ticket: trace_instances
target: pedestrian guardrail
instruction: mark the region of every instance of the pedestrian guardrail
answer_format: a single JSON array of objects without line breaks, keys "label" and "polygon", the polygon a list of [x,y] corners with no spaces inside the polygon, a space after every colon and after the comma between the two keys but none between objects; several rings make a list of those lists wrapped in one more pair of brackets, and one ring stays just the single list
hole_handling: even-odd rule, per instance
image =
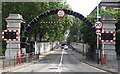
[{"label": "pedestrian guardrail", "polygon": [[6,58],[0,59],[0,68],[3,68],[3,70],[7,67],[11,67],[9,66],[16,67],[14,66],[18,65],[25,63],[28,63],[33,61],[39,59],[39,55],[35,55],[35,53],[27,53],[26,55],[22,55],[22,57],[20,58],[16,58],[14,55],[14,59],[4,59]]}]

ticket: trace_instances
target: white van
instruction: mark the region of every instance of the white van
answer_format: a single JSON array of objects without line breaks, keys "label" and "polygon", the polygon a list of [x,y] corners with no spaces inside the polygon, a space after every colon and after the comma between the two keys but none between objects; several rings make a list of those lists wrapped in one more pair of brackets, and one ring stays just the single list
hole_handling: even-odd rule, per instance
[{"label": "white van", "polygon": [[68,50],[68,46],[66,45],[64,45],[64,49],[67,50]]}]

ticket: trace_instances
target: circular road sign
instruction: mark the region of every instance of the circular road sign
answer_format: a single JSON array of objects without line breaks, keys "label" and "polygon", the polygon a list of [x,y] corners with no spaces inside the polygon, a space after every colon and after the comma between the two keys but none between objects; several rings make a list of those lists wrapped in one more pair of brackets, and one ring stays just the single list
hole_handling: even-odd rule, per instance
[{"label": "circular road sign", "polygon": [[58,10],[57,15],[58,17],[62,18],[66,15],[65,14],[64,10]]},{"label": "circular road sign", "polygon": [[94,25],[94,26],[97,30],[102,28],[103,25],[102,22],[98,21],[96,21]]},{"label": "circular road sign", "polygon": [[101,32],[101,30],[96,30],[96,34],[99,35]]}]

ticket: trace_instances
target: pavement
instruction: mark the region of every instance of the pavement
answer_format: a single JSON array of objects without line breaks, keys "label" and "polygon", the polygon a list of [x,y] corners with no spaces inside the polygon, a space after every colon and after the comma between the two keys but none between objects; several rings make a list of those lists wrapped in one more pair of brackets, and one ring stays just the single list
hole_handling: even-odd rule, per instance
[{"label": "pavement", "polygon": [[[19,64],[14,67],[14,66],[5,67],[5,69],[1,68],[0,69],[0,74],[3,72],[9,72],[19,69],[29,66],[33,64],[33,62],[34,62],[38,61],[36,60],[32,62]],[[40,57],[39,55],[39,60],[52,53],[54,53],[54,51],[50,51],[50,52],[41,53]]]},{"label": "pavement", "polygon": [[[111,58],[112,60],[111,61],[109,60],[106,61],[106,64],[102,65],[101,63],[99,64],[95,61],[93,61],[87,60],[85,54],[83,57],[83,48],[82,44],[78,44],[74,43],[71,45],[73,47],[75,51],[71,52],[82,61],[92,66],[105,70],[112,73],[115,73],[119,71],[119,74],[120,74],[120,70],[117,69],[120,69],[120,64],[118,64],[118,60],[117,62],[116,58],[113,58],[112,53],[110,56],[106,56],[107,58]],[[85,46],[84,49],[84,53],[86,49],[86,48]],[[118,65],[119,65],[119,66],[118,67]]]},{"label": "pavement", "polygon": [[111,66],[104,65],[98,64],[97,63],[92,61],[88,61],[86,58],[86,56],[82,56],[84,55],[80,52],[78,51],[74,51],[70,52],[75,56],[77,57],[75,58],[77,58],[81,61],[91,66],[104,70],[113,74],[118,74],[118,70],[114,68]]}]

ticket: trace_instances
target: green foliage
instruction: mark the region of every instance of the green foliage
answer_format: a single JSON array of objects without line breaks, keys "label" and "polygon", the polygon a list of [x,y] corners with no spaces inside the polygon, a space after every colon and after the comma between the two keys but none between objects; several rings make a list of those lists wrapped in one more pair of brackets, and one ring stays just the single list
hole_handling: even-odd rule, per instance
[{"label": "green foliage", "polygon": [[[95,48],[94,48],[96,45],[96,38],[95,29],[92,28],[88,26],[84,23],[84,22],[83,20],[81,24],[75,24],[71,27],[68,39],[68,41],[67,39],[68,43],[73,42],[82,42],[86,43],[90,45],[90,49],[89,47],[87,54],[89,56],[86,56],[90,58],[91,59],[95,59],[90,57],[96,56],[94,55],[90,55],[95,53]],[[73,20],[76,21],[76,20],[77,19]]]},{"label": "green foliage", "polygon": [[96,43],[96,38],[95,29],[90,28],[90,27],[83,23],[81,26],[80,33],[81,31],[83,41],[86,43],[88,43],[90,45],[95,45]]},{"label": "green foliage", "polygon": [[[90,19],[90,20],[94,25],[95,20],[96,22],[97,16],[97,11],[96,10],[94,11],[86,17],[89,19]],[[103,9],[100,9],[99,12],[99,16],[103,16],[105,12]]]},{"label": "green foliage", "polygon": [[79,34],[78,36],[79,32],[77,32],[81,29],[80,28],[79,24],[74,24],[70,29],[70,31],[69,36],[67,41],[72,42],[78,42]]},{"label": "green foliage", "polygon": [[[53,2],[6,2],[2,3],[2,13],[5,13],[2,15],[3,23],[3,29],[7,28],[6,27],[6,24],[5,19],[10,13],[15,14],[21,14],[26,22],[28,23],[38,15],[47,11],[55,9],[70,9],[69,5],[65,4],[67,3]],[[68,16],[66,16],[62,19],[59,18],[55,15],[51,15],[53,16],[49,16],[39,20],[42,20],[34,25],[34,27],[33,25],[31,31],[30,29],[29,39],[34,38],[35,38],[35,32],[37,32],[37,40],[38,38],[41,42],[42,39],[50,41],[55,39],[58,40],[63,40],[64,38],[64,32],[68,29],[69,29],[71,25],[65,24],[43,24],[39,23],[42,21],[44,22],[49,21],[58,22],[62,22],[64,19],[65,23],[67,20],[67,22],[71,21],[70,17]]]},{"label": "green foliage", "polygon": [[[6,29],[6,26],[7,24],[5,20],[9,15],[10,14],[18,14],[22,15],[24,20],[26,21],[26,25],[27,24],[33,19],[40,14],[45,12],[48,11],[55,9],[70,9],[69,5],[65,4],[67,3],[53,2],[2,2],[2,29]],[[37,40],[41,41],[44,40],[51,41],[56,40],[60,40],[61,42],[64,38],[64,35],[65,31],[69,29],[72,25],[73,24],[48,24],[50,23],[43,24],[39,23],[42,21],[43,22],[61,22],[65,21],[65,22],[67,21],[68,22],[72,20],[70,16],[67,16],[67,15],[63,18],[62,19],[57,17],[57,15],[51,15],[53,16],[44,17],[43,19],[39,19],[41,20],[30,27],[32,27],[30,31],[30,33],[28,37],[29,37],[29,41],[30,40],[36,39],[34,38],[37,37]],[[6,51],[4,50],[6,45],[5,44],[3,41],[2,45],[3,43],[3,53]]]},{"label": "green foliage", "polygon": [[75,22],[77,23],[73,23],[72,27],[68,30],[70,31],[67,39],[68,44],[69,43],[74,42],[80,42],[81,38],[80,28],[81,24],[77,22],[81,22],[81,20],[77,18],[73,18],[73,21],[71,22]]},{"label": "green foliage", "polygon": [[[47,32],[45,33],[44,38],[46,39],[47,37],[47,40],[52,40],[50,41],[56,40],[60,40],[61,42],[64,38],[64,33],[67,32],[65,31],[69,29],[72,24],[68,24],[58,23],[57,22],[67,22],[72,20],[68,18],[70,16],[66,16],[63,18],[62,19],[56,16],[53,16],[51,17],[55,19],[51,19],[47,20],[46,21],[50,22],[48,21],[56,22],[55,24],[50,24],[52,23],[46,24],[42,24],[47,26],[44,26],[47,28],[43,30]],[[44,22],[44,21],[43,20],[43,22]]]}]

